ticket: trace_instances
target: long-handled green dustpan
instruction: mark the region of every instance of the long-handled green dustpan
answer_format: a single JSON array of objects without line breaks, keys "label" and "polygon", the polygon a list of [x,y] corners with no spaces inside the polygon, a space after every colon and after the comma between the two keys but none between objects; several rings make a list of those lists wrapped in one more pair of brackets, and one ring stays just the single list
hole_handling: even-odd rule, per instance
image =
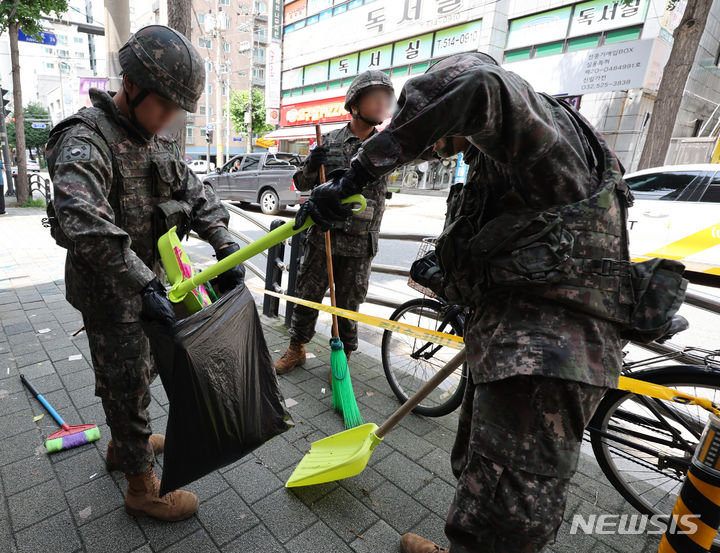
[{"label": "long-handled green dustpan", "polygon": [[299,463],[286,483],[286,487],[297,487],[324,483],[346,478],[356,475],[363,471],[375,447],[389,431],[459,367],[465,362],[466,354],[464,348],[427,382],[380,427],[373,423],[365,424],[322,439],[313,443],[310,450]]}]

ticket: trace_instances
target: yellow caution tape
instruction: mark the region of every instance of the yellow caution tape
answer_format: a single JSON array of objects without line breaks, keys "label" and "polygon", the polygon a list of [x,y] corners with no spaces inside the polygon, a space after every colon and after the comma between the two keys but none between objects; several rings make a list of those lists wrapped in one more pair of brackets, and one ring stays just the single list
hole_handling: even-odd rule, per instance
[{"label": "yellow caution tape", "polygon": [[[444,346],[460,349],[464,348],[464,341],[462,337],[456,335],[425,329],[404,323],[327,305],[284,294],[279,293],[248,284],[248,288],[264,294],[318,310],[333,314],[386,330]],[[618,389],[677,403],[689,405],[697,405],[720,416],[720,406],[706,398],[700,398],[669,388],[653,383],[627,377],[620,375]]]}]

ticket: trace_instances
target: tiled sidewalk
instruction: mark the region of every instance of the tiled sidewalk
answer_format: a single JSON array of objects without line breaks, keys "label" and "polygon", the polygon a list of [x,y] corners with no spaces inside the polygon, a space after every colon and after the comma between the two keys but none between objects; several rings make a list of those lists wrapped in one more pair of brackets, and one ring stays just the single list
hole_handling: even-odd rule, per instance
[{"label": "tiled sidewalk", "polygon": [[[343,429],[341,420],[333,411],[327,380],[329,353],[326,337],[317,337],[309,349],[315,356],[304,366],[280,378],[280,384],[297,427],[268,443],[241,461],[208,476],[188,487],[202,499],[198,514],[185,522],[166,524],[128,516],[123,509],[124,477],[119,473],[108,474],[103,458],[110,435],[99,400],[93,394],[93,376],[85,334],[70,335],[82,325],[79,314],[63,300],[62,254],[39,224],[40,211],[11,209],[0,222],[0,553],[91,552],[226,552],[379,553],[399,551],[399,535],[411,530],[444,543],[443,520],[455,488],[448,461],[457,419],[455,415],[434,419],[409,416],[376,448],[365,471],[354,478],[324,485],[289,490],[282,486],[312,441]],[[634,513],[631,507],[610,487],[592,457],[584,455],[572,484],[565,519],[575,514]],[[34,420],[45,411],[21,386],[19,375],[22,371],[70,423],[93,422],[100,426],[102,439],[94,444],[48,456],[43,447],[44,437],[57,429],[50,415]],[[360,354],[352,357],[353,382],[365,421],[381,422],[398,406],[383,375],[379,360]],[[657,537],[620,535],[570,536],[565,523],[556,544],[545,553],[656,552]],[[158,379],[152,386],[153,400],[150,408],[154,432],[164,431],[168,402]],[[279,320],[264,320],[265,335],[274,358],[286,347],[287,335]]]}]

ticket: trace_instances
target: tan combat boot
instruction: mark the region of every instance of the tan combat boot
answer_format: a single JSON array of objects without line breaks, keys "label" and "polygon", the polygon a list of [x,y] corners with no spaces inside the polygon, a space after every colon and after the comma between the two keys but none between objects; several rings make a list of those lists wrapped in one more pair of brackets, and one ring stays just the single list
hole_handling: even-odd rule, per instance
[{"label": "tan combat boot", "polygon": [[289,347],[283,355],[276,361],[274,365],[277,374],[285,374],[291,371],[294,367],[304,365],[306,357],[305,345],[293,339],[291,339]]},{"label": "tan combat boot", "polygon": [[[113,471],[118,470],[118,461],[116,452],[113,446],[112,439],[108,444],[106,455],[106,460],[108,471]],[[149,441],[155,455],[161,454],[164,450],[165,436],[161,434],[151,434]]]},{"label": "tan combat boot", "polygon": [[134,475],[126,474],[128,482],[125,501],[125,509],[128,514],[135,516],[149,516],[164,521],[178,521],[186,519],[196,513],[199,505],[198,497],[194,494],[183,490],[178,490],[159,496],[160,483],[151,464],[143,473]]},{"label": "tan combat boot", "polygon": [[405,533],[401,539],[401,549],[402,553],[449,553],[448,549],[439,546],[433,542],[413,533]]}]

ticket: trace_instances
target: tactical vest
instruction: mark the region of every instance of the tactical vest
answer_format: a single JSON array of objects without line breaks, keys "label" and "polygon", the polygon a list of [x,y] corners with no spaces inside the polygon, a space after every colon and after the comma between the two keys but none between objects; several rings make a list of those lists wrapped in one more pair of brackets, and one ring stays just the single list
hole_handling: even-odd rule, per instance
[{"label": "tactical vest", "polygon": [[[367,201],[367,207],[363,212],[355,214],[334,228],[332,232],[333,250],[337,255],[342,255],[358,257],[372,257],[377,253],[379,240],[379,231],[384,211],[387,188],[386,180],[381,178],[366,185],[362,192]],[[356,148],[351,152],[346,152],[343,139],[345,132],[332,132],[324,137],[324,142],[328,147],[328,156],[325,166],[326,176],[335,170],[348,168],[352,158],[356,152]],[[308,240],[318,247],[324,247],[324,235],[316,226],[308,230]]]},{"label": "tactical vest", "polygon": [[503,212],[487,221],[477,221],[462,214],[446,227],[437,242],[437,256],[444,275],[443,288],[448,300],[463,305],[478,305],[490,292],[520,288],[532,294],[563,303],[601,318],[627,324],[633,309],[633,293],[626,230],[627,208],[631,200],[629,189],[622,179],[621,167],[603,139],[595,134],[586,122],[568,107],[567,111],[585,133],[602,171],[597,191],[589,197],[575,203],[539,211],[524,210]]},{"label": "tactical vest", "polygon": [[146,142],[130,139],[127,133],[109,114],[97,107],[89,107],[66,119],[52,130],[50,142],[61,139],[61,134],[68,128],[77,124],[84,124],[101,136],[108,146],[112,154],[113,182],[108,200],[115,214],[114,224],[126,231],[131,238],[131,248],[146,265],[157,272],[159,268],[159,256],[156,245],[158,237],[172,226],[177,225],[179,229],[188,229],[190,218],[190,209],[186,202],[172,200],[173,192],[179,190],[188,169],[186,165],[178,161],[173,152],[172,141],[159,137],[154,137]]}]

